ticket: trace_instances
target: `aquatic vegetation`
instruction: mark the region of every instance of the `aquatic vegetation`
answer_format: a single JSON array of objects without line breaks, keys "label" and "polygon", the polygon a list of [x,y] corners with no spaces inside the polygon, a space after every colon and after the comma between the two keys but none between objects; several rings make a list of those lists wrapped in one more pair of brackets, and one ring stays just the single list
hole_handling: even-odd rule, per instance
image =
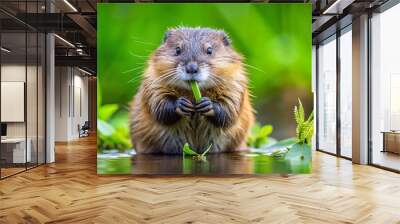
[{"label": "aquatic vegetation", "polygon": [[99,107],[98,110],[98,116],[97,123],[98,133],[97,137],[98,141],[98,148],[100,151],[103,150],[115,149],[120,151],[124,151],[133,147],[130,140],[129,131],[126,120],[126,116],[123,112],[119,112],[119,106],[115,104],[107,104]]},{"label": "aquatic vegetation", "polygon": [[311,161],[311,141],[314,131],[314,116],[312,111],[306,121],[305,119],[305,115],[303,106],[300,99],[298,99],[299,105],[295,106],[294,113],[295,120],[297,124],[296,133],[297,143],[292,146],[289,150],[285,158],[290,159],[296,159],[307,160]]},{"label": "aquatic vegetation", "polygon": [[[183,152],[183,158],[186,155],[192,156],[192,158],[200,161],[206,161],[206,157],[205,156],[211,148],[212,146],[212,144],[208,146],[208,148],[201,154],[199,154],[193,150],[192,149],[189,145],[188,143],[185,143],[182,150]],[[196,102],[198,102],[200,101],[202,97],[201,94],[200,89],[196,81],[192,80],[194,81],[191,81],[191,86],[194,97]]]},{"label": "aquatic vegetation", "polygon": [[254,148],[260,148],[264,145],[268,144],[269,142],[269,136],[272,134],[273,130],[273,126],[271,125],[266,125],[262,126],[258,123],[255,123],[252,127],[250,131],[251,131],[251,133],[248,138],[247,142],[247,146]]},{"label": "aquatic vegetation", "polygon": [[275,143],[271,145],[268,145],[268,137],[273,131],[272,127],[255,125],[252,129],[252,133],[249,137],[248,146],[252,148],[252,153],[261,153],[267,156],[278,158],[284,158],[288,160],[307,160],[311,161],[311,141],[314,131],[314,116],[312,111],[306,120],[304,109],[300,99],[298,99],[298,105],[294,109],[294,118],[297,125],[296,128],[296,137],[282,140]]},{"label": "aquatic vegetation", "polygon": [[188,143],[185,143],[183,147],[183,157],[185,157],[185,155],[192,156],[192,158],[201,161],[206,161],[206,154],[208,153],[212,146],[212,144],[201,154],[199,154],[192,149],[189,145]]},{"label": "aquatic vegetation", "polygon": [[299,143],[311,144],[311,139],[313,135],[314,131],[314,115],[313,110],[306,121],[305,118],[304,109],[300,99],[298,99],[299,105],[295,106],[294,113],[295,120],[297,124],[296,131],[296,136],[297,138]]},{"label": "aquatic vegetation", "polygon": [[129,133],[128,121],[128,114],[127,110],[122,110],[118,104],[103,104],[100,83],[98,83],[97,111],[97,148],[99,152],[103,152],[105,150],[112,150],[114,149],[123,152],[128,149],[132,149],[132,145]]}]

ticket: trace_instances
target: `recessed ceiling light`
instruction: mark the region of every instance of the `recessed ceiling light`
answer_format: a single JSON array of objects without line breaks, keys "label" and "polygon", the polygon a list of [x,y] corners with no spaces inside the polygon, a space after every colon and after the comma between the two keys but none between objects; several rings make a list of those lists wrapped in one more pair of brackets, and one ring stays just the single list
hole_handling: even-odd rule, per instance
[{"label": "recessed ceiling light", "polygon": [[12,51],[4,47],[1,47],[1,51],[3,51],[7,53],[10,53]]},{"label": "recessed ceiling light", "polygon": [[74,12],[78,12],[78,10],[67,0],[63,0],[65,4],[69,6]]},{"label": "recessed ceiling light", "polygon": [[56,34],[53,35],[63,42],[73,48],[75,48],[75,44],[74,46],[73,44],[62,37]]},{"label": "recessed ceiling light", "polygon": [[84,73],[90,76],[91,76],[93,75],[89,72],[85,70],[78,67],[78,71],[79,70]]},{"label": "recessed ceiling light", "polygon": [[326,8],[322,14],[326,15],[327,14],[342,14],[344,9],[353,3],[356,0],[335,0],[327,9]]}]

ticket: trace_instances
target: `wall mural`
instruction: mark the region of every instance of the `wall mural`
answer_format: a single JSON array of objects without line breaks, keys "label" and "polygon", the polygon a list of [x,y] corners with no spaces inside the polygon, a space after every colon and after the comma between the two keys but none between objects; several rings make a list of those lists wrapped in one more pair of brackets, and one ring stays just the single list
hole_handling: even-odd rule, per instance
[{"label": "wall mural", "polygon": [[314,132],[313,115],[313,96],[311,90],[311,4],[236,4],[226,3],[194,4],[126,4],[108,3],[98,5],[98,155],[97,170],[99,174],[166,175],[214,175],[292,173],[311,173],[311,140]]}]

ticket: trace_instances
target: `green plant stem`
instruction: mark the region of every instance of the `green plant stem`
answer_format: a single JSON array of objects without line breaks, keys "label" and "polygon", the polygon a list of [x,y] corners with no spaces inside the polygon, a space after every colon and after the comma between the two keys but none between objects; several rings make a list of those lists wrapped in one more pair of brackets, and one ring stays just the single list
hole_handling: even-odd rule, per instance
[{"label": "green plant stem", "polygon": [[212,144],[210,144],[208,148],[201,154],[201,157],[203,157],[208,153],[212,146]]},{"label": "green plant stem", "polygon": [[191,86],[196,102],[199,102],[202,96],[201,95],[200,89],[196,81],[192,80],[191,82]]},{"label": "green plant stem", "polygon": [[[196,81],[193,80],[190,82],[192,91],[196,102],[200,102],[200,101],[202,97],[201,92],[199,86]],[[212,143],[201,155],[197,154],[196,158],[198,158],[203,161],[205,161],[205,156],[211,148],[212,147]],[[188,148],[190,148],[186,142],[185,146]],[[185,150],[185,147],[184,148]]]}]

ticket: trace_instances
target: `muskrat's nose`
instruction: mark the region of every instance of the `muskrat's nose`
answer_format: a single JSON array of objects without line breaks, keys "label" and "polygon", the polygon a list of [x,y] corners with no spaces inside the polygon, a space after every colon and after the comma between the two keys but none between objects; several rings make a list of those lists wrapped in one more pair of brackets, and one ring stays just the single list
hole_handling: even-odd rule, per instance
[{"label": "muskrat's nose", "polygon": [[189,62],[185,67],[186,73],[190,74],[194,74],[198,72],[198,64],[195,62]]}]

